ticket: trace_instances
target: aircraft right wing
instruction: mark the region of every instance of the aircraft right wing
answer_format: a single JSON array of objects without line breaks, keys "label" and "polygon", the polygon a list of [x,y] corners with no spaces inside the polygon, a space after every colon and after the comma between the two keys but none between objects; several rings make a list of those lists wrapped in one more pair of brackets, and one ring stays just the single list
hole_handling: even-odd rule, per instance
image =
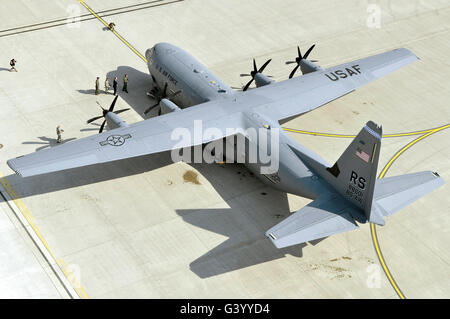
[{"label": "aircraft right wing", "polygon": [[349,62],[310,73],[285,81],[275,83],[253,90],[249,91],[249,94],[259,95],[268,99],[272,99],[273,103],[267,103],[263,105],[257,105],[254,110],[263,114],[274,120],[285,121],[288,119],[313,110],[351,92],[360,87],[418,60],[418,57],[412,52],[405,48],[401,48]]},{"label": "aircraft right wing", "polygon": [[353,216],[361,215],[361,213],[354,209],[349,202],[337,194],[330,194],[328,195],[323,195],[306,206],[291,215],[267,231],[266,234],[271,240],[277,248],[281,248],[314,240],[336,234],[353,230],[358,228]]}]

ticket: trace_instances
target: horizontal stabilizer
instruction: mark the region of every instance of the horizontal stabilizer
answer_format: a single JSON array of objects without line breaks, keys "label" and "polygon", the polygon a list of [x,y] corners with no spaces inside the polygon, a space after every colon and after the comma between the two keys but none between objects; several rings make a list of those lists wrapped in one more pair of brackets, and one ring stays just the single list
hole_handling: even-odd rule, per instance
[{"label": "horizontal stabilizer", "polygon": [[269,237],[277,248],[281,248],[310,241],[321,238],[327,237],[331,235],[356,229],[358,227],[353,217],[357,214],[362,215],[362,213],[353,208],[350,203],[337,194],[323,195],[306,206],[291,215],[267,231],[265,236]]},{"label": "horizontal stabilizer", "polygon": [[429,171],[421,172],[384,178],[376,181],[374,196],[374,204],[381,212],[385,216],[389,216],[406,206],[412,203],[427,194],[445,184],[445,181],[436,173]]}]

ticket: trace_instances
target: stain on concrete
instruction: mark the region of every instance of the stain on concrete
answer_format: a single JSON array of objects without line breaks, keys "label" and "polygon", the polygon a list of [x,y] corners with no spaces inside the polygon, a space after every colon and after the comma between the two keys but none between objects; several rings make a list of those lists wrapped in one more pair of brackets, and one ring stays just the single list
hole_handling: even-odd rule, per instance
[{"label": "stain on concrete", "polygon": [[187,170],[183,176],[184,182],[191,183],[198,185],[200,185],[201,184],[198,179],[198,174],[195,172],[191,170]]}]

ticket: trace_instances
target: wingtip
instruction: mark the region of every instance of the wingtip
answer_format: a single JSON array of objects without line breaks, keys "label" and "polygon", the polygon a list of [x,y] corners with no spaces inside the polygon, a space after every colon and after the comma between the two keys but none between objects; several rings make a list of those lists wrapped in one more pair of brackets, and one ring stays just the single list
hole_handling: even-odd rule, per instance
[{"label": "wingtip", "polygon": [[11,168],[9,169],[13,170],[15,173],[16,174],[20,176],[23,177],[22,175],[15,165],[13,161],[15,160],[12,159],[7,161],[7,165]]}]

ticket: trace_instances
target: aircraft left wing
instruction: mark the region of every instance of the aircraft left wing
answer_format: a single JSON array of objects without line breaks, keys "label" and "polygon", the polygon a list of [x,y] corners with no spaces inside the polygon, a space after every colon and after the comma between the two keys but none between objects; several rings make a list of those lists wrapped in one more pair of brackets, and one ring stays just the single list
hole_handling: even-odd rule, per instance
[{"label": "aircraft left wing", "polygon": [[[139,156],[207,143],[227,136],[227,128],[234,128],[241,123],[241,113],[237,112],[231,113],[219,105],[212,105],[208,107],[215,110],[211,112],[205,111],[205,106],[200,105],[196,108],[192,108],[179,112],[170,113],[164,116],[156,117],[124,127],[115,129],[99,134],[80,139],[13,159],[7,161],[8,166],[19,175],[24,177],[106,162]],[[196,119],[203,119],[200,130],[211,128],[220,129],[215,131],[222,134],[209,136],[200,133],[200,139],[195,139],[195,123]],[[175,128],[180,128],[191,137],[183,140],[178,136],[171,138]]]},{"label": "aircraft left wing", "polygon": [[266,234],[278,249],[330,236],[336,234],[353,230],[359,228],[353,217],[362,214],[351,207],[353,206],[338,194],[330,194],[326,195],[322,195],[317,199],[288,217],[267,231]]}]

